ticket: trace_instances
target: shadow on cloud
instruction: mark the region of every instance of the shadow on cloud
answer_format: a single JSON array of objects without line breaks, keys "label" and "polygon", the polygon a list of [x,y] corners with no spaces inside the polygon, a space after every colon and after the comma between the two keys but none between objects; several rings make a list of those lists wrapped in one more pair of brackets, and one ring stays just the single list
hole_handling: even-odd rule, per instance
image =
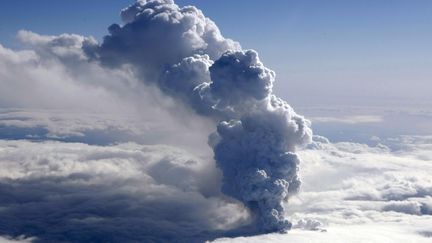
[{"label": "shadow on cloud", "polygon": [[204,162],[181,150],[166,146],[147,146],[131,144],[103,147],[72,143],[47,142],[39,143],[24,141],[1,141],[0,160],[4,169],[0,172],[0,234],[17,237],[23,235],[36,238],[35,242],[200,242],[222,236],[235,236],[252,232],[246,226],[250,220],[248,212],[239,204],[223,197],[218,190],[218,175]]}]

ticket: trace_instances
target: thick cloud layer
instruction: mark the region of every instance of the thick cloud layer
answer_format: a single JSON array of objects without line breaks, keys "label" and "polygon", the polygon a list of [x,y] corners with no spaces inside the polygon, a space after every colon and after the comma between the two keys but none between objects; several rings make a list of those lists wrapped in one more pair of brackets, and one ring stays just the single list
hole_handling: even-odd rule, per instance
[{"label": "thick cloud layer", "polygon": [[131,144],[104,147],[81,144],[48,142],[34,143],[23,141],[0,141],[0,158],[1,164],[0,181],[0,234],[18,237],[22,235],[35,237],[37,242],[199,242],[216,237],[224,232],[248,221],[248,214],[240,205],[225,200],[207,187],[212,184],[211,168],[205,162],[181,150],[167,146],[146,146]]},{"label": "thick cloud layer", "polygon": [[[52,142],[0,141],[0,160],[2,169],[0,175],[0,235],[16,236],[23,239],[34,237],[36,242],[62,241],[73,242],[91,241],[152,242],[201,241],[223,236],[237,235],[242,232],[229,230],[249,222],[248,213],[237,203],[228,201],[208,186],[212,181],[210,164],[182,150],[167,146],[146,146],[134,144],[125,144],[110,146],[92,146],[81,144]],[[432,234],[429,227],[432,223],[432,182],[429,175],[431,168],[431,137],[404,137],[394,140],[402,150],[390,151],[386,146],[370,147],[362,144],[348,143],[331,144],[325,138],[315,137],[314,143],[298,153],[309,162],[300,164],[303,178],[302,193],[293,198],[286,213],[292,221],[294,229],[287,235],[270,234],[251,238],[226,239],[225,241],[242,242],[258,241],[285,242],[429,242]]]}]

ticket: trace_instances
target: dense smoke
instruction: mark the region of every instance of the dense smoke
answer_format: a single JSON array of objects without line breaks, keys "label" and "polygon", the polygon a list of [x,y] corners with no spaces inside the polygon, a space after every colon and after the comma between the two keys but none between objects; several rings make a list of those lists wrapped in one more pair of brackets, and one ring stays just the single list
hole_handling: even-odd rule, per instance
[{"label": "dense smoke", "polygon": [[217,165],[223,172],[223,183],[222,190],[225,194],[241,201],[254,213],[258,228],[263,232],[286,231],[292,226],[284,214],[284,201],[299,190],[300,182],[298,175],[299,158],[295,153],[295,147],[309,143],[312,134],[309,121],[296,114],[286,102],[271,93],[276,74],[262,64],[256,52],[252,50],[242,50],[238,43],[223,37],[216,25],[199,10],[191,6],[179,8],[172,0],[139,0],[121,12],[124,26],[114,24],[109,27],[110,35],[106,36],[101,44],[85,40],[83,48],[87,56],[110,67],[129,66],[146,84],[158,87],[161,91],[175,100],[180,101],[198,114],[212,119],[217,124],[217,131],[209,136],[209,143],[212,147]]}]

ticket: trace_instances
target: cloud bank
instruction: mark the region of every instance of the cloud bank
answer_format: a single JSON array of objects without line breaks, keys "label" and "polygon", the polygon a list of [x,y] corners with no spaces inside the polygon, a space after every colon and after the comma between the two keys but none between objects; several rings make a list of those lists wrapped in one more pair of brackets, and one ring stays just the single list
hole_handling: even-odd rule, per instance
[{"label": "cloud bank", "polygon": [[131,144],[104,147],[81,144],[50,142],[35,143],[24,141],[1,141],[0,159],[2,166],[0,173],[1,208],[0,213],[0,225],[1,233],[16,236],[24,235],[35,237],[37,242],[135,242],[188,241],[199,242],[248,221],[248,213],[237,203],[224,200],[208,186],[213,184],[211,170],[206,162],[182,150],[167,146],[150,146]]},{"label": "cloud bank", "polygon": [[[33,237],[35,242],[58,241],[76,242],[89,241],[120,241],[124,242],[145,241],[156,242],[177,241],[200,242],[221,237],[251,234],[245,227],[253,220],[247,210],[239,203],[223,196],[218,190],[220,178],[214,172],[211,162],[174,147],[161,145],[142,145],[131,143],[107,146],[88,145],[80,143],[12,141],[4,141],[0,142],[0,160],[3,168],[0,172],[0,217],[1,234],[23,238]],[[432,164],[430,137],[406,137],[394,141],[400,149],[393,151],[383,145],[375,147],[347,142],[333,144],[321,137],[315,137],[312,144],[298,152],[307,162],[299,164],[302,179],[302,192],[291,199],[285,215],[294,224],[288,235],[270,234],[252,237],[220,239],[220,241],[240,242],[247,241],[345,242],[384,242],[429,242],[431,233],[432,213],[432,182],[428,173]]]}]

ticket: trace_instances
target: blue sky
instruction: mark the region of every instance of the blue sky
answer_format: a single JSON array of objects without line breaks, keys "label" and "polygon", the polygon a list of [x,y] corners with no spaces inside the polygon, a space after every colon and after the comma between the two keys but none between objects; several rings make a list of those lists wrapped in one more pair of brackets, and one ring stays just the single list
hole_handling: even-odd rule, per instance
[{"label": "blue sky", "polygon": [[[428,107],[432,104],[429,92],[432,88],[432,49],[430,45],[432,38],[432,1],[422,0],[407,1],[393,0],[368,1],[338,0],[327,1],[311,0],[293,1],[283,0],[267,1],[245,0],[232,1],[178,0],[179,5],[194,5],[202,9],[205,14],[216,22],[224,35],[240,42],[244,48],[250,48],[258,50],[265,64],[277,72],[278,78],[276,84],[277,92],[291,103],[298,106],[319,105],[337,105],[341,104],[367,106],[403,106]],[[84,35],[91,35],[99,39],[107,32],[105,28],[114,22],[119,22],[119,10],[130,4],[132,0],[122,0],[110,1],[94,0],[56,1],[52,0],[24,1],[4,0],[0,10],[0,43],[10,48],[20,48],[15,41],[15,35],[18,30],[25,29],[44,34],[76,33]]]}]

